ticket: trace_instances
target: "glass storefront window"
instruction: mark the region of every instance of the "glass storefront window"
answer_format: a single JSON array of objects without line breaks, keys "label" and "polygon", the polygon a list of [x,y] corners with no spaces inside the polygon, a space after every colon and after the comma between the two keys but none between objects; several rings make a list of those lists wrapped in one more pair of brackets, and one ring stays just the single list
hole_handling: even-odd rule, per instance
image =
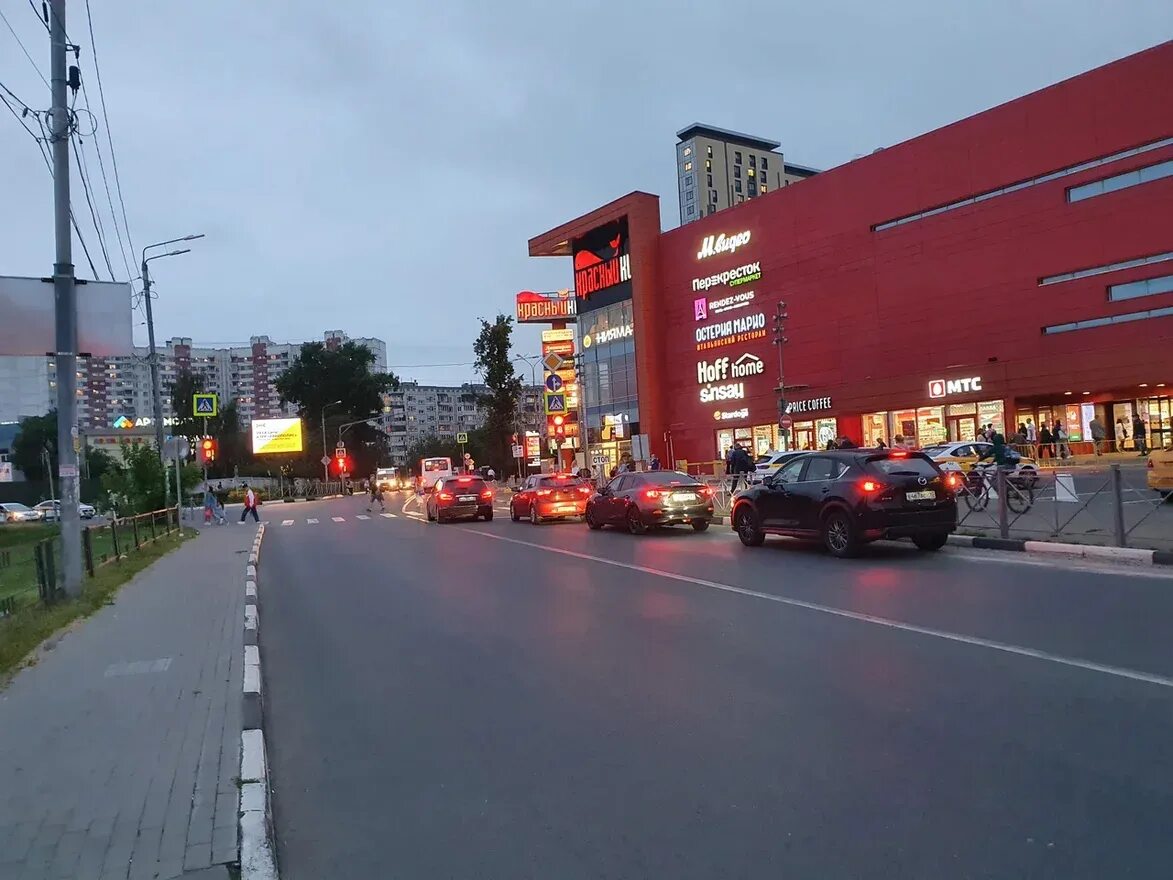
[{"label": "glass storefront window", "polygon": [[815,423],[812,421],[795,422],[792,428],[793,444],[793,448],[799,450],[810,450],[815,448]]},{"label": "glass storefront window", "polygon": [[921,408],[917,410],[916,432],[917,444],[922,447],[940,444],[946,442],[947,436],[944,419],[944,411],[942,406]]},{"label": "glass storefront window", "polygon": [[1068,435],[1068,441],[1079,441],[1083,439],[1081,428],[1080,407],[1078,404],[1069,404],[1065,406],[1066,414],[1064,427]]},{"label": "glass storefront window", "polygon": [[837,420],[833,418],[818,419],[815,424],[817,439],[817,448],[822,449],[827,448],[828,442],[837,440]]},{"label": "glass storefront window", "polygon": [[983,425],[992,424],[996,430],[1005,435],[1004,412],[1003,402],[999,400],[981,402],[977,405],[978,409],[978,419],[979,425]]},{"label": "glass storefront window", "polygon": [[978,415],[978,404],[974,403],[967,403],[965,404],[951,404],[948,408],[948,416],[954,416]]},{"label": "glass storefront window", "polygon": [[734,440],[734,433],[732,429],[722,429],[717,432],[717,455],[719,460],[724,460],[733,444]]},{"label": "glass storefront window", "polygon": [[896,437],[902,437],[906,444],[915,444],[917,432],[916,424],[916,409],[909,409],[892,412],[890,418],[891,423],[890,432],[893,446],[897,441]]},{"label": "glass storefront window", "polygon": [[887,429],[887,412],[865,414],[862,418],[862,435],[864,447],[877,446],[882,439],[886,445],[890,445]]}]

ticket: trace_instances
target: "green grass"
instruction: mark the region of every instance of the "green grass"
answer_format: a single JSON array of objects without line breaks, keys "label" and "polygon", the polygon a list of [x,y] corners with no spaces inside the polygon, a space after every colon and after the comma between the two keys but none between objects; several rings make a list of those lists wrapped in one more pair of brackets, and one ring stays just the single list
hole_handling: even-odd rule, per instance
[{"label": "green grass", "polygon": [[[75,600],[61,600],[49,607],[36,602],[35,574],[32,592],[34,601],[21,603],[14,614],[0,620],[0,684],[13,671],[29,653],[48,637],[77,619],[87,617],[109,602],[118,589],[135,575],[177,547],[196,533],[187,529],[181,538],[178,534],[163,536],[118,562],[97,568],[93,578],[85,578],[81,597]],[[0,586],[0,597],[5,594]]]}]

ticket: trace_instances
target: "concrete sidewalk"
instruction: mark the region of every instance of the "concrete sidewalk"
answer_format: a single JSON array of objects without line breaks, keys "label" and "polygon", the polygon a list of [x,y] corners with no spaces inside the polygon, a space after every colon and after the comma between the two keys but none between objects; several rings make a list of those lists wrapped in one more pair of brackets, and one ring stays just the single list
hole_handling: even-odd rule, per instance
[{"label": "concrete sidewalk", "polygon": [[[129,582],[110,605],[69,631],[31,667],[20,672],[0,697],[0,880],[71,878],[82,880],[169,878],[237,861],[244,595],[241,573],[257,527],[209,528]],[[201,877],[229,876],[222,867]]]}]

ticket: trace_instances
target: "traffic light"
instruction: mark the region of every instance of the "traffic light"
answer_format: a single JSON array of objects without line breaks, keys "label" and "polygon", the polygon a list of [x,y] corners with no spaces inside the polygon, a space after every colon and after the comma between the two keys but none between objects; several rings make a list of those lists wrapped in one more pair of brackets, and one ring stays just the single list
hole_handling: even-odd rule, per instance
[{"label": "traffic light", "polygon": [[199,449],[199,462],[205,466],[212,463],[216,460],[218,448],[218,441],[212,438],[204,438],[199,441],[198,451]]},{"label": "traffic light", "polygon": [[343,452],[339,453],[336,453],[335,462],[336,470],[339,475],[350,472],[349,461],[347,455]]},{"label": "traffic light", "polygon": [[561,415],[554,415],[551,420],[553,430],[553,434],[556,438],[561,439],[565,437],[565,417]]}]

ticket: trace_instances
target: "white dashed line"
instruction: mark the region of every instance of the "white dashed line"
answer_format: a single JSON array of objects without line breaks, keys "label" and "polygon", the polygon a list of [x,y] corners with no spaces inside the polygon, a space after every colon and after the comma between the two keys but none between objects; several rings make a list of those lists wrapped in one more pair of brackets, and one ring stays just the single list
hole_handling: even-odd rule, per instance
[{"label": "white dashed line", "polygon": [[294,520],[290,519],[286,520],[282,520],[282,526],[290,526],[294,524]]},{"label": "white dashed line", "polygon": [[318,524],[319,520],[315,518],[307,518],[306,521],[307,524]]},{"label": "white dashed line", "polygon": [[345,518],[343,517],[336,516],[331,518],[333,522],[339,523],[341,522],[345,522]]},{"label": "white dashed line", "polygon": [[388,518],[397,518],[397,514],[386,512],[380,514],[381,517]]},{"label": "white dashed line", "polygon": [[361,520],[370,520],[371,518],[372,517],[362,514],[358,514],[357,516],[356,514],[356,519]]}]

